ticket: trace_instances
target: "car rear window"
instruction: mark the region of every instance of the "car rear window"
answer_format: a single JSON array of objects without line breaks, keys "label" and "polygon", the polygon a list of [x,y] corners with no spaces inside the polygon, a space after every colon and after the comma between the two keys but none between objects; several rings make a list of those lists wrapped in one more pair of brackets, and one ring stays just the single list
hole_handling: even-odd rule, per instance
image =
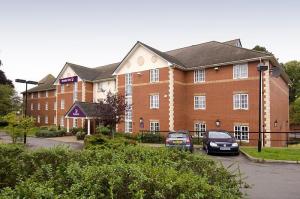
[{"label": "car rear window", "polygon": [[187,137],[187,134],[181,133],[173,133],[169,134],[169,137],[172,138],[183,138]]},{"label": "car rear window", "polygon": [[210,131],[209,134],[209,136],[207,137],[212,138],[219,138],[223,139],[232,138],[231,135],[226,132],[212,131]]}]

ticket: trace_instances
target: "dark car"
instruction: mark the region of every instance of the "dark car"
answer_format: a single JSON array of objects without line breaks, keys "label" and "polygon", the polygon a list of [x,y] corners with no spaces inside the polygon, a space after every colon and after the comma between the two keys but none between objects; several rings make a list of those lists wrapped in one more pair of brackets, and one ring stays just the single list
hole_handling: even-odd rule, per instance
[{"label": "dark car", "polygon": [[220,131],[210,130],[205,133],[203,137],[203,148],[206,152],[207,154],[220,153],[228,153],[238,155],[239,153],[239,146],[235,139],[233,135],[232,135],[226,131]]},{"label": "dark car", "polygon": [[176,148],[181,149],[188,150],[191,152],[193,152],[194,149],[192,141],[192,137],[190,135],[188,131],[178,131],[174,132],[169,132],[166,138],[166,140],[165,144],[167,148]]}]

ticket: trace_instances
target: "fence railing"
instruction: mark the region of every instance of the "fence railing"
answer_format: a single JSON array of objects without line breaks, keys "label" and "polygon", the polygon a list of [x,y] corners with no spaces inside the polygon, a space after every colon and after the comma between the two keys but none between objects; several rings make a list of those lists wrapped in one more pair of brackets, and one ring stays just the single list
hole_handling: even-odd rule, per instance
[{"label": "fence railing", "polygon": [[[269,146],[271,143],[271,146],[285,147],[289,147],[289,145],[291,145],[300,144],[300,132],[261,132],[262,138],[262,142],[264,146]],[[139,132],[139,134],[141,142],[148,143],[164,143],[165,141],[166,136],[168,135],[169,131],[157,131],[143,130]],[[242,146],[257,146],[259,136],[259,132],[244,132],[244,135],[245,136],[240,135],[243,134],[243,133],[239,132],[232,132],[226,131],[228,132],[235,136],[237,141]],[[202,144],[202,136],[204,132],[194,131],[188,131],[192,137],[194,139],[192,139],[194,144]]]}]

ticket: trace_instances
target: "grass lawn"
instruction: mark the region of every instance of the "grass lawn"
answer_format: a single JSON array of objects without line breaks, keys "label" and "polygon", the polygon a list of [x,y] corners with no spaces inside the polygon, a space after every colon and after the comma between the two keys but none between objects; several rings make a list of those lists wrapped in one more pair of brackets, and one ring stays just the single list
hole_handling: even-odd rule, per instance
[{"label": "grass lawn", "polygon": [[283,160],[300,161],[300,148],[263,148],[261,152],[259,153],[257,152],[257,148],[249,147],[244,147],[240,149],[245,152],[251,156],[257,158],[263,159],[278,160]]}]

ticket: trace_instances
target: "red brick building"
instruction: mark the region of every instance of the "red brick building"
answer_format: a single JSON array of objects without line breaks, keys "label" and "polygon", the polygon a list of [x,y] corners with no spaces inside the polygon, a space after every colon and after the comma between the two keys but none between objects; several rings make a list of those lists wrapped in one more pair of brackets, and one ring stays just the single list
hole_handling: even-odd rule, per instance
[{"label": "red brick building", "polygon": [[[281,146],[285,143],[271,140],[285,139],[286,134],[272,134],[268,132],[284,132],[289,131],[288,105],[289,79],[276,59],[272,54],[255,51],[243,48],[239,39],[223,43],[214,41],[177,49],[165,52],[160,51],[138,41],[121,62],[95,68],[89,68],[73,64],[66,63],[57,78],[46,76],[47,82],[29,90],[29,96],[41,96],[37,98],[28,98],[28,109],[31,115],[37,118],[39,125],[59,124],[69,129],[74,126],[83,126],[85,118],[76,119],[72,118],[66,118],[65,115],[75,101],[90,102],[96,102],[104,99],[107,91],[118,92],[124,94],[128,103],[132,104],[132,109],[126,112],[125,121],[117,125],[117,130],[129,133],[135,133],[141,130],[164,131],[184,129],[203,132],[210,129],[222,129],[233,132],[237,138],[254,145],[257,141],[251,139],[256,139],[258,135],[248,133],[258,131],[259,72],[257,70],[258,63],[268,66],[268,70],[263,72],[262,85],[262,93],[263,97],[262,104],[262,128],[264,132],[264,142],[266,146]],[[40,104],[40,110],[30,109],[31,103],[34,108]],[[62,82],[74,77],[77,81]],[[42,109],[46,103],[48,103],[48,110]],[[49,97],[42,97],[46,91]],[[48,118],[48,123],[46,123],[46,114]],[[57,109],[53,108],[56,102]],[[141,121],[144,125],[140,126]]]}]

